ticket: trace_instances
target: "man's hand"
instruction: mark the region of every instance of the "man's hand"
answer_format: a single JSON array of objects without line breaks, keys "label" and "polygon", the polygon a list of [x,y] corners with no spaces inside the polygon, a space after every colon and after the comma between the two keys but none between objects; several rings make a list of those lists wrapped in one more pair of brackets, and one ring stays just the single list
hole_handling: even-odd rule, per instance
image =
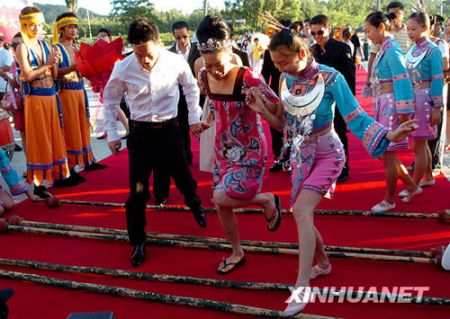
[{"label": "man's hand", "polygon": [[193,134],[198,138],[202,132],[210,127],[207,123],[203,122],[199,122],[201,123],[197,123],[189,126]]},{"label": "man's hand", "polygon": [[111,150],[112,154],[117,155],[119,152],[121,145],[121,141],[119,140],[114,140],[116,141],[112,141],[108,142],[109,149]]}]

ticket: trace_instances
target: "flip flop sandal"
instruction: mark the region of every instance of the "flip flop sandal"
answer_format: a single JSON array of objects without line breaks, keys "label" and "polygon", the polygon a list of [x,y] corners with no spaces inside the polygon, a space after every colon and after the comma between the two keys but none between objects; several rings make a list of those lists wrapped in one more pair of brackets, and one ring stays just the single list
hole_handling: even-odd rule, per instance
[{"label": "flip flop sandal", "polygon": [[[271,218],[267,218],[266,216],[266,221],[268,222],[268,226],[267,227],[269,232],[275,232],[279,227],[281,223],[282,212],[281,211],[281,203],[280,199],[278,195],[274,194],[275,210],[274,214]],[[270,225],[274,219],[275,218],[277,219],[271,228]]]},{"label": "flip flop sandal", "polygon": [[[235,268],[244,264],[246,260],[245,261],[245,256],[244,256],[236,262],[227,262],[227,260],[224,256],[222,260],[222,261],[219,265],[219,266],[223,264],[223,267],[221,268],[217,268],[217,272],[220,274],[226,274],[232,272]],[[231,268],[228,268],[228,266],[231,266]],[[227,268],[229,269],[227,270],[223,270]]]}]

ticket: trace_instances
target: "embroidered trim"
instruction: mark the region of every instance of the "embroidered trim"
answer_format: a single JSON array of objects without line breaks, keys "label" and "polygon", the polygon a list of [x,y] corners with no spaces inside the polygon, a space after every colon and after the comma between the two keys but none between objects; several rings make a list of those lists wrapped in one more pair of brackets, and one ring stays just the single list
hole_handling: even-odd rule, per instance
[{"label": "embroidered trim", "polygon": [[405,73],[405,74],[394,75],[392,79],[395,81],[398,80],[407,79],[409,78],[409,74]]},{"label": "embroidered trim", "polygon": [[371,156],[377,148],[380,142],[385,135],[388,131],[388,129],[379,123],[375,121],[374,121],[367,127],[364,133],[363,139],[363,143],[366,148],[368,152]]},{"label": "embroidered trim", "polygon": [[439,108],[443,107],[443,97],[441,96],[437,97],[433,97],[431,98],[432,100],[432,107],[435,108]]},{"label": "embroidered trim", "polygon": [[358,108],[351,112],[345,116],[344,117],[344,121],[347,123],[351,122],[354,119],[358,117],[365,112],[363,110],[361,107],[358,107]]}]

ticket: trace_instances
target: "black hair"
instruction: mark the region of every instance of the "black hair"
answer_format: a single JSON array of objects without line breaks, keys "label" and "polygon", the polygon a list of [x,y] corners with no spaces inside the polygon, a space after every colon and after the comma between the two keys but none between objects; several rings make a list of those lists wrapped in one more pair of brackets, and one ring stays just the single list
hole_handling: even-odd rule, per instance
[{"label": "black hair", "polygon": [[296,21],[291,24],[290,24],[289,28],[296,31],[298,33],[300,33],[304,28],[304,22],[302,20],[298,20]]},{"label": "black hair", "polygon": [[326,27],[330,26],[329,25],[329,18],[325,15],[320,14],[313,17],[310,21],[310,25],[323,25]]},{"label": "black hair", "polygon": [[398,8],[403,11],[405,10],[404,6],[402,2],[395,1],[390,3],[389,3],[386,8],[386,11],[389,11],[391,9]]},{"label": "black hair", "polygon": [[293,29],[282,29],[282,30],[274,34],[271,39],[270,43],[268,47],[270,51],[276,51],[284,55],[293,55],[299,53],[303,48],[307,55],[308,60],[310,61],[312,60],[312,56],[307,43],[303,37]]},{"label": "black hair", "polygon": [[395,14],[386,14],[380,11],[376,11],[371,13],[366,17],[365,21],[369,23],[371,25],[377,28],[383,23],[385,25],[386,29],[386,30],[390,30],[390,20],[394,19],[395,18]]},{"label": "black hair", "polygon": [[98,34],[102,32],[106,33],[109,37],[112,37],[112,31],[110,29],[104,28],[100,28],[97,33]]},{"label": "black hair", "polygon": [[206,43],[210,39],[221,41],[230,39],[230,31],[227,22],[223,19],[217,16],[212,16],[208,15],[203,18],[198,27],[196,33],[197,38],[199,43]]},{"label": "black hair", "polygon": [[408,19],[412,19],[422,26],[423,27],[428,26],[426,27],[430,27],[430,19],[428,15],[424,12],[419,11],[411,14]]},{"label": "black hair", "polygon": [[62,19],[67,17],[71,17],[78,18],[75,13],[71,12],[67,12],[63,13],[58,16],[57,15],[56,21],[58,21]]},{"label": "black hair", "polygon": [[349,28],[344,28],[342,31],[342,38],[347,40],[351,38],[351,33]]},{"label": "black hair", "polygon": [[25,15],[33,13],[37,13],[42,12],[41,10],[35,7],[31,6],[26,6],[28,7],[24,7],[20,12],[20,15]]},{"label": "black hair", "polygon": [[441,25],[444,21],[444,18],[442,16],[435,14],[434,15],[430,15],[429,17],[430,21],[430,26],[432,26],[437,23],[441,23]]},{"label": "black hair", "polygon": [[140,18],[130,23],[128,33],[128,39],[129,43],[137,45],[145,43],[149,41],[159,42],[159,30],[156,24],[152,21],[145,18]]},{"label": "black hair", "polygon": [[188,22],[182,21],[177,21],[173,23],[171,29],[173,33],[175,29],[176,30],[177,30],[185,28],[189,31],[189,27],[187,23]]}]

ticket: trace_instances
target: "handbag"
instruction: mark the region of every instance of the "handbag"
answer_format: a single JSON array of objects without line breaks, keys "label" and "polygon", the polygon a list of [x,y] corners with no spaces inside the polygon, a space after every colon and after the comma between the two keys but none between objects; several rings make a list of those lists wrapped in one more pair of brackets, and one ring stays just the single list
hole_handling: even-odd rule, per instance
[{"label": "handbag", "polygon": [[[215,122],[210,123],[210,128],[204,131],[200,136],[200,152],[199,167],[200,171],[212,173],[215,165],[214,163],[215,161],[214,146],[216,131],[216,127]],[[209,104],[210,103],[207,97],[204,104],[204,118],[207,119],[210,113]]]},{"label": "handbag", "polygon": [[[13,112],[22,109],[23,105],[22,102],[22,98],[19,93],[19,92],[13,89],[10,85],[9,81],[7,81],[7,82],[4,95],[1,101],[1,108],[6,111],[11,112]],[[8,90],[8,86],[10,86],[10,90]]]}]

